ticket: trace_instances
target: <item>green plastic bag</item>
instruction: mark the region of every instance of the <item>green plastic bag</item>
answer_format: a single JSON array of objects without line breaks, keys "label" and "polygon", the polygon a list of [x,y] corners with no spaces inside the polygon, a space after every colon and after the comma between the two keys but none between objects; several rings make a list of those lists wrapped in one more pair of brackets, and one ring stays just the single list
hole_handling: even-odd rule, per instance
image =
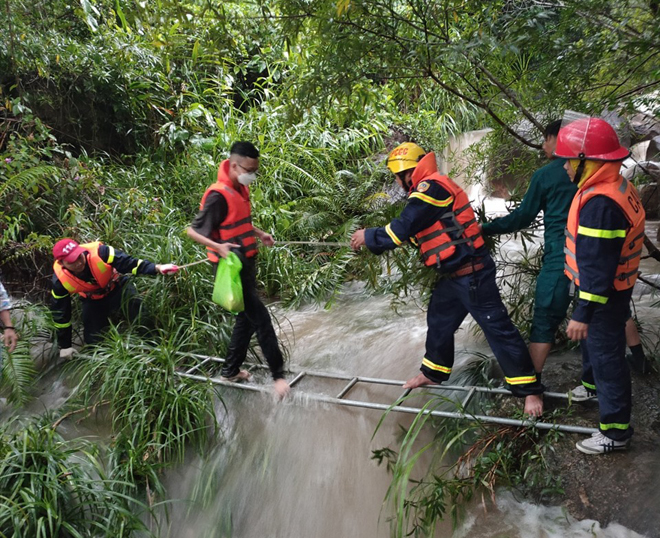
[{"label": "green plastic bag", "polygon": [[226,258],[220,258],[217,269],[212,298],[213,302],[219,305],[232,313],[237,314],[244,310],[244,303],[243,292],[240,274],[242,263],[238,256],[231,251]]}]

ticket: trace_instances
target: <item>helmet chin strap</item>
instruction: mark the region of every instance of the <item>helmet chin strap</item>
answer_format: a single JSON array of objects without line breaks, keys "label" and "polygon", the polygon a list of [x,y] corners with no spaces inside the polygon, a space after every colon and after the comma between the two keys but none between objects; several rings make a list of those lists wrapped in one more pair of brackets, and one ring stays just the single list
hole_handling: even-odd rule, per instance
[{"label": "helmet chin strap", "polygon": [[581,153],[579,156],[580,162],[575,173],[575,175],[573,181],[575,184],[579,185],[581,180],[582,175],[585,167],[586,161],[584,153]]}]

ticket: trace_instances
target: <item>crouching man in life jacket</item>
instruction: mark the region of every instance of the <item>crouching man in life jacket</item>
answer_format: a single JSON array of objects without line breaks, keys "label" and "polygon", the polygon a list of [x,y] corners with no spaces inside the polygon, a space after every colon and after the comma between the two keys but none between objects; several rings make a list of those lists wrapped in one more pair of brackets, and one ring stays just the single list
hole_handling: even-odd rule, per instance
[{"label": "crouching man in life jacket", "polygon": [[422,361],[420,374],[406,382],[405,389],[442,383],[450,377],[454,361],[454,334],[469,312],[481,327],[505,375],[505,379],[514,395],[525,398],[525,413],[539,417],[543,411],[543,386],[537,378],[526,344],[513,324],[503,303],[495,279],[496,267],[487,250],[473,210],[465,192],[448,177],[438,173],[435,156],[412,143],[404,143],[390,153],[387,164],[396,177],[397,183],[408,192],[408,201],[400,216],[384,227],[356,230],[351,239],[351,246],[356,251],[364,245],[373,253],[380,254],[410,241],[418,247],[424,264],[437,270],[440,275],[429,304],[427,315],[426,353]]},{"label": "crouching man in life jacket", "polygon": [[631,414],[631,377],[625,356],[626,340],[625,328],[629,313],[629,303],[637,276],[644,236],[645,214],[636,189],[619,174],[622,162],[630,152],[620,145],[616,132],[606,121],[596,118],[585,117],[566,124],[559,131],[555,155],[566,159],[565,168],[569,176],[579,187],[569,211],[566,233],[565,257],[565,273],[575,284],[578,302],[566,332],[569,338],[581,342],[583,363],[582,386],[572,391],[574,395],[581,391],[597,395],[600,415],[599,432],[575,445],[582,453],[600,454],[627,449],[633,432],[630,422]]},{"label": "crouching man in life jacket", "polygon": [[109,325],[109,316],[125,305],[128,317],[131,322],[139,319],[141,308],[141,301],[134,286],[124,274],[141,275],[170,274],[176,272],[177,268],[171,264],[156,265],[150,261],[132,258],[126,254],[100,242],[81,244],[72,239],[66,238],[55,243],[53,250],[54,262],[53,266],[51,311],[56,329],[61,358],[70,358],[75,351],[72,347],[71,296],[78,293],[82,300],[82,315],[85,344],[92,344],[98,341],[102,332]]}]

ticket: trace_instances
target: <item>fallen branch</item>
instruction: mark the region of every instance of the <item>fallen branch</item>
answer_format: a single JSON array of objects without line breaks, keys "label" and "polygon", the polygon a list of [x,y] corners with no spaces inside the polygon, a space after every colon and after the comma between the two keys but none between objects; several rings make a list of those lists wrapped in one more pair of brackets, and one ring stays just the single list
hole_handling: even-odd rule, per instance
[{"label": "fallen branch", "polygon": [[85,411],[95,412],[96,408],[101,405],[106,405],[110,403],[110,400],[104,400],[97,403],[92,406],[88,406],[83,408],[71,411],[65,414],[56,421],[51,427],[52,429],[56,429],[64,420],[75,414],[81,413]]},{"label": "fallen branch", "polygon": [[638,279],[648,285],[656,289],[660,290],[660,285],[659,285],[644,278],[640,275],[638,275]]}]

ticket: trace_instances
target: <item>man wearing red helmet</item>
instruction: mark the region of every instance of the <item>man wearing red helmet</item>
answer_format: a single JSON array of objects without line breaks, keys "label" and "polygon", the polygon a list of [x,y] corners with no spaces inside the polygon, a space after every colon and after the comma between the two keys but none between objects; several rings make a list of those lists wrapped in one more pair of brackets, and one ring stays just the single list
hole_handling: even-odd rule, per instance
[{"label": "man wearing red helmet", "polygon": [[120,309],[125,303],[129,319],[133,321],[140,317],[141,301],[134,286],[124,274],[141,275],[170,274],[177,271],[177,267],[171,264],[158,265],[146,260],[132,258],[126,254],[100,242],[81,244],[69,237],[57,242],[53,248],[54,263],[53,268],[51,308],[54,324],[57,329],[57,337],[61,358],[70,358],[74,352],[72,347],[71,298],[72,294],[80,294],[82,301],[82,315],[85,343],[89,344],[97,342],[101,332],[108,326],[110,314]]},{"label": "man wearing red helmet", "polygon": [[645,213],[636,190],[620,173],[621,163],[630,153],[620,145],[616,132],[606,121],[596,118],[582,118],[562,127],[559,131],[555,155],[567,159],[565,166],[568,175],[579,187],[570,209],[566,230],[565,273],[576,286],[578,302],[567,329],[568,338],[581,342],[583,361],[582,386],[588,394],[597,394],[600,411],[599,432],[575,445],[585,454],[600,454],[628,449],[633,432],[630,422],[631,410],[631,388],[630,373],[625,357],[625,328],[633,287],[637,278],[644,233]]}]

